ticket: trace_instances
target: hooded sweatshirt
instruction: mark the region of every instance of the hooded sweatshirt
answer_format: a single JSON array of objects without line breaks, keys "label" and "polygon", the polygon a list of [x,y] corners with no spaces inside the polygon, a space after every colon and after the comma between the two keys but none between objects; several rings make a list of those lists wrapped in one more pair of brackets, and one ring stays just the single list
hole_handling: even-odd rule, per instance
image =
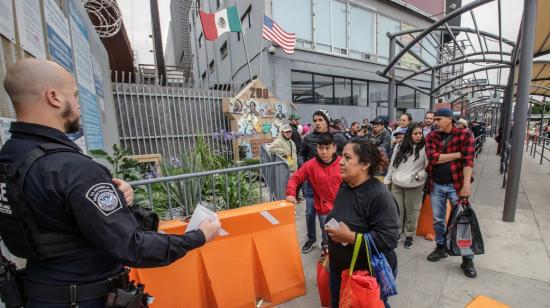
[{"label": "hooded sweatshirt", "polygon": [[297,172],[292,175],[287,184],[286,196],[296,196],[297,188],[298,187],[307,180],[310,184],[313,190],[314,196],[314,207],[317,214],[326,215],[332,210],[335,198],[342,181],[339,164],[342,157],[335,155],[331,163],[326,164],[318,157],[313,158],[304,163]]},{"label": "hooded sweatshirt", "polygon": [[278,137],[272,143],[268,151],[272,154],[280,155],[286,159],[288,163],[290,171],[292,172],[296,171],[297,167],[297,151],[295,143],[291,139],[287,139],[283,137],[283,132],[280,132]]}]

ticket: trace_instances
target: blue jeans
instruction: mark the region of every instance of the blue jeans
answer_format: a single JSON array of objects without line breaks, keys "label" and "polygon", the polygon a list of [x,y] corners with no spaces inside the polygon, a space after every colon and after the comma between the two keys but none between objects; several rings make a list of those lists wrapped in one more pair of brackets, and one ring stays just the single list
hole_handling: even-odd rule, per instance
[{"label": "blue jeans", "polygon": [[[444,236],[446,231],[446,208],[447,200],[449,200],[452,206],[456,206],[459,198],[453,184],[438,184],[434,183],[433,189],[430,193],[431,203],[433,214],[433,222],[434,228],[436,235],[436,244],[441,246],[445,244],[445,240]],[[473,259],[473,256],[462,257],[468,259]]]},{"label": "blue jeans", "polygon": [[316,228],[315,223],[316,213],[314,208],[313,189],[309,182],[306,182],[304,186],[305,190],[306,204],[306,209],[305,216],[306,214],[307,236],[307,240],[315,242],[316,240]]}]

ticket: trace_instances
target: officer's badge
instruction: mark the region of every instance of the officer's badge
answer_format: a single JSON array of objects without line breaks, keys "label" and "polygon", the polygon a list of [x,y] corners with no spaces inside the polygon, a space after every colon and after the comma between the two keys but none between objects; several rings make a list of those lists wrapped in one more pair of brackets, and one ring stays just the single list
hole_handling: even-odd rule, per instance
[{"label": "officer's badge", "polygon": [[106,217],[123,207],[120,201],[113,184],[109,183],[100,183],[91,187],[86,194],[86,198],[92,202]]}]

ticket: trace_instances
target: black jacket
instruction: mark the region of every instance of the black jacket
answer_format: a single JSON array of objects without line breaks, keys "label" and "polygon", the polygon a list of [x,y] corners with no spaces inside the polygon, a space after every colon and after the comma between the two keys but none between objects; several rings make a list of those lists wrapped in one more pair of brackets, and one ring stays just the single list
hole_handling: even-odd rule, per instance
[{"label": "black jacket", "polygon": [[[135,267],[153,267],[167,265],[185,255],[189,250],[202,246],[205,242],[204,234],[199,229],[183,235],[171,235],[148,231],[143,231],[125,202],[123,193],[112,184],[112,177],[108,169],[82,154],[73,152],[60,152],[47,155],[37,160],[29,170],[24,186],[24,197],[41,230],[78,235],[90,243],[79,252],[45,260],[27,259],[27,280],[38,284],[66,286],[72,284],[81,284],[99,281],[115,275],[122,271],[123,265]],[[53,128],[29,123],[16,122],[11,125],[12,136],[0,150],[0,162],[12,163],[39,144],[56,143],[79,150],[78,146],[67,138],[61,131]]]},{"label": "black jacket", "polygon": [[[313,132],[305,136],[302,143],[302,148],[299,152],[300,154],[298,160],[302,163],[309,160],[317,155],[317,145],[319,142],[319,133],[313,130]],[[337,146],[337,154],[341,156],[343,149],[347,142],[347,139],[343,135],[343,134],[339,132],[335,132],[333,135],[334,140]]]},{"label": "black jacket", "polygon": [[[334,207],[327,217],[327,221],[333,218],[337,221],[346,223],[351,231],[361,233],[370,232],[377,246],[378,250],[383,252],[393,270],[397,268],[397,257],[394,250],[397,246],[399,235],[399,216],[397,204],[391,192],[377,179],[373,177],[364,183],[354,188],[349,187],[346,183],[342,183],[334,201]],[[339,273],[350,266],[354,245],[352,244],[345,246],[332,241],[329,236],[330,270]],[[363,242],[360,249],[355,269],[363,269],[367,268],[365,247]]]},{"label": "black jacket", "polygon": [[294,140],[295,146],[296,144],[297,153],[300,153],[302,144],[302,138],[299,132],[298,131],[298,127],[292,124],[290,124],[290,125],[292,129],[292,133],[291,138],[293,142]]}]

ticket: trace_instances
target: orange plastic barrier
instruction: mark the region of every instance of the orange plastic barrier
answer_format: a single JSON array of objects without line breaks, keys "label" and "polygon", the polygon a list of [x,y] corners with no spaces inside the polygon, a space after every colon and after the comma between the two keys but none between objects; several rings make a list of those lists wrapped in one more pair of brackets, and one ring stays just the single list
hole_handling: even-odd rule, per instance
[{"label": "orange plastic barrier", "polygon": [[[132,269],[131,277],[137,281],[146,285],[146,291],[156,299],[150,307],[256,307],[259,301],[263,300],[261,307],[270,307],[305,294],[306,290],[304,274],[295,226],[294,205],[283,201],[274,202],[219,212],[222,228],[230,234],[219,237],[200,248],[195,249],[179,260],[166,267],[149,269]],[[183,234],[187,224],[179,220],[161,222],[160,229],[170,234]]]},{"label": "orange plastic barrier", "polygon": [[473,300],[464,307],[468,308],[511,308],[511,306],[505,304],[488,297],[486,296],[480,295],[476,297]]},{"label": "orange plastic barrier", "polygon": [[[419,215],[416,234],[421,236],[425,236],[426,239],[431,240],[435,240],[435,232],[433,226],[433,213],[432,211],[430,195],[426,193]],[[447,202],[446,217],[447,222],[450,215],[451,207],[449,202]]]}]

